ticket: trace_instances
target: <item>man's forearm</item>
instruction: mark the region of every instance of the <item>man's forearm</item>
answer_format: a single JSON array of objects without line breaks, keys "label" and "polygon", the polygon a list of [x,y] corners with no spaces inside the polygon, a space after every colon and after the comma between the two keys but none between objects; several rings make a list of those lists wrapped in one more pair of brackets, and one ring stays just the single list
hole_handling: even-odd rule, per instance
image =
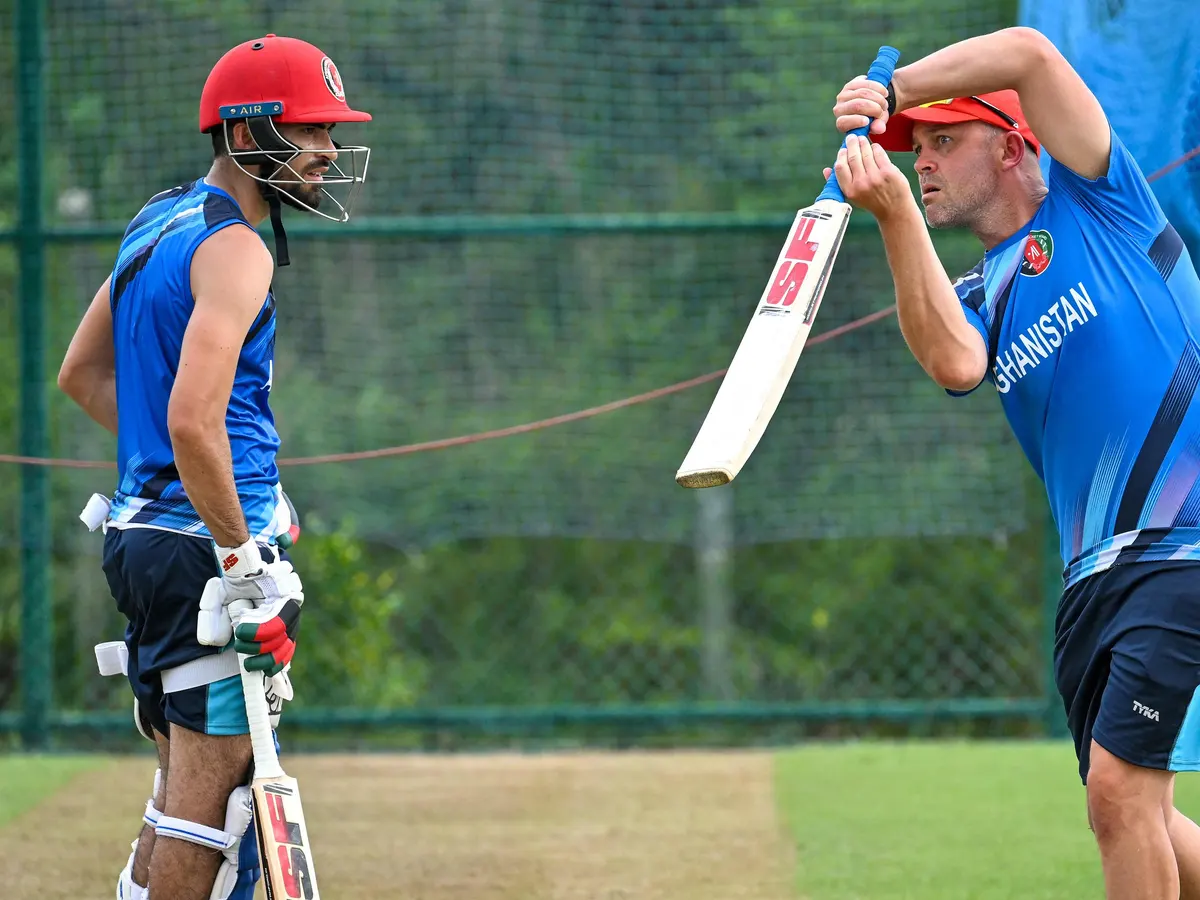
[{"label": "man's forearm", "polygon": [[189,499],[219,546],[236,547],[248,541],[250,537],[233,476],[230,445],[227,434],[223,426],[210,429],[190,428],[180,433],[171,433],[176,466]]},{"label": "man's forearm", "polygon": [[118,432],[118,422],[115,377],[114,372],[83,379],[88,386],[86,391],[71,396],[89,417],[115,436]]},{"label": "man's forearm", "polygon": [[1043,45],[1036,32],[1019,26],[967,39],[936,51],[896,70],[892,79],[898,110],[934,101],[1009,89],[1020,90],[1028,77],[1036,72]]},{"label": "man's forearm", "polygon": [[982,377],[982,370],[986,370],[986,349],[979,334],[966,319],[954,289],[936,253],[920,213],[915,204],[878,223],[895,285],[899,321],[902,333],[913,355],[931,377],[942,386],[956,389],[974,386]]}]

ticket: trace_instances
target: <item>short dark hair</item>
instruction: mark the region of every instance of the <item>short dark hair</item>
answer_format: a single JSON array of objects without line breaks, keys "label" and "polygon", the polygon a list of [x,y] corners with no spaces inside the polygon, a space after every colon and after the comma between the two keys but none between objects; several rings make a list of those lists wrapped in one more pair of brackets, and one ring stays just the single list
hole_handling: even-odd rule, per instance
[{"label": "short dark hair", "polygon": [[229,155],[229,149],[226,138],[226,131],[221,125],[210,130],[210,133],[212,141],[213,157],[218,158]]},{"label": "short dark hair", "polygon": [[231,134],[233,127],[240,123],[246,123],[244,118],[224,121],[210,130],[214,158],[229,156],[230,148],[226,138],[226,134]]}]

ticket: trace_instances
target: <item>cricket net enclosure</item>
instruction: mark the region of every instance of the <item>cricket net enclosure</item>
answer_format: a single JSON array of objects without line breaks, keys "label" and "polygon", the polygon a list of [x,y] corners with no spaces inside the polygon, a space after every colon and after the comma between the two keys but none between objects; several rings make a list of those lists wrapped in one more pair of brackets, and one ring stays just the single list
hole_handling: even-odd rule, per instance
[{"label": "cricket net enclosure", "polygon": [[[765,438],[733,486],[687,492],[673,480],[767,278],[795,209],[811,202],[840,142],[829,113],[837,90],[889,43],[909,62],[951,41],[1014,23],[1014,6],[957,0],[680,2],[264,0],[235,4],[15,0],[17,32],[0,50],[0,310],[0,449],[35,460],[0,462],[0,733],[31,746],[119,743],[129,737],[127,684],[97,676],[91,646],[123,634],[100,568],[101,539],[76,519],[90,493],[114,490],[114,441],[54,388],[55,371],[85,305],[109,272],[124,225],[151,194],[205,173],[212,148],[195,123],[202,81],[224,49],[267,32],[308,39],[335,59],[351,103],[375,121],[338,127],[339,139],[373,148],[367,183],[350,223],[338,227],[288,211],[292,266],[278,271],[279,333],[271,402],[284,440],[282,478],[304,524],[294,558],[307,587],[289,739],[342,748],[373,742],[445,746],[513,739],[710,741],[929,728],[1033,733],[1056,727],[1047,638],[1059,569],[1041,495],[989,391],[952,401],[922,374],[887,311],[894,299],[881,244],[870,216],[854,217],[813,332],[839,331],[806,352]],[[968,270],[980,253],[968,235],[936,236],[949,273]]]}]

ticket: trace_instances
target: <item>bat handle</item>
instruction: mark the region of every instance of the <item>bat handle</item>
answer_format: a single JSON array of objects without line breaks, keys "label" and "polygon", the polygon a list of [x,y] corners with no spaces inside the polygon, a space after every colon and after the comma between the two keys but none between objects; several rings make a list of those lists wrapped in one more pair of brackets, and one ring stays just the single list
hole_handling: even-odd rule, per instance
[{"label": "bat handle", "polygon": [[270,710],[266,698],[264,673],[257,671],[247,671],[244,664],[249,657],[244,654],[239,654],[239,665],[254,760],[254,777],[280,777],[285,774],[279,762],[270,721]]},{"label": "bat handle", "polygon": [[[897,49],[886,45],[881,47],[867,74],[867,78],[885,86],[890,82],[900,54]],[[844,196],[837,181],[835,172],[831,172],[824,188],[817,198],[818,201],[830,199],[845,203]],[[868,135],[871,122],[869,120],[867,125],[850,131],[849,134],[864,136]],[[844,138],[841,147],[847,145]]]},{"label": "bat handle", "polygon": [[[270,721],[270,709],[266,698],[264,673],[257,671],[248,671],[244,665],[250,657],[245,654],[238,654],[239,670],[242,686],[254,761],[255,777],[280,777],[285,774],[279,762],[275,747],[274,736]],[[235,623],[241,614],[254,608],[249,600],[236,600],[228,606],[230,614]]]}]

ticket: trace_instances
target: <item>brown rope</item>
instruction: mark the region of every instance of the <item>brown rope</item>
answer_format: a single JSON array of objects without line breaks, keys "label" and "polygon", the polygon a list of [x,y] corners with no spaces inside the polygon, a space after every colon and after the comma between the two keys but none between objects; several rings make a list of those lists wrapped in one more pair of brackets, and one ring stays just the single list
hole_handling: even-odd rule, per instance
[{"label": "brown rope", "polygon": [[[279,459],[278,465],[308,465],[355,461],[398,456],[443,449],[532,432],[589,418],[658,399],[716,380],[724,375],[728,369],[723,369],[639,394],[573,412],[518,425],[442,439],[363,451]],[[45,458],[0,454],[0,463],[83,469],[115,469],[114,462],[53,458]],[[895,312],[893,305],[813,337],[808,342],[809,346],[817,345],[879,320]]]}]

